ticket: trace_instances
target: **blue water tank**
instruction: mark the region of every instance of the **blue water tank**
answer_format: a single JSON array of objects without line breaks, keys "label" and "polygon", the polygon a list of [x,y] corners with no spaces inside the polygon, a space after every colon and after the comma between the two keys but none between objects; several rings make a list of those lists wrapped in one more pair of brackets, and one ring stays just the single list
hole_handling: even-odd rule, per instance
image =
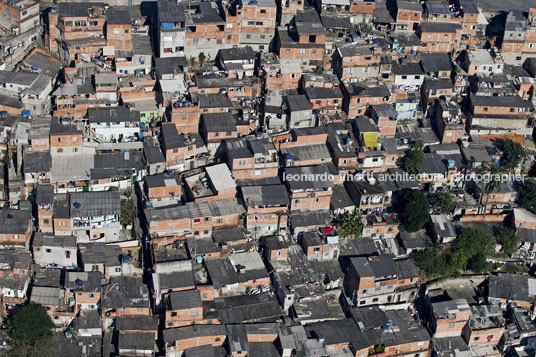
[{"label": "blue water tank", "polygon": [[75,282],[78,287],[82,287],[84,286],[84,282],[82,280],[78,279],[76,279]]},{"label": "blue water tank", "polygon": [[5,117],[3,118],[7,117],[8,114],[7,111],[0,111],[0,117]]},{"label": "blue water tank", "polygon": [[34,71],[36,71],[40,68],[36,65],[35,65],[30,68]]},{"label": "blue water tank", "polygon": [[453,167],[455,165],[455,161],[451,159],[448,160],[448,165],[449,167]]},{"label": "blue water tank", "polygon": [[203,257],[201,256],[197,256],[196,259],[197,263],[200,264],[203,262]]},{"label": "blue water tank", "polygon": [[128,255],[123,255],[122,259],[124,263],[128,263],[130,258],[129,257]]},{"label": "blue water tank", "polygon": [[285,159],[288,160],[292,160],[293,156],[292,154],[285,154]]},{"label": "blue water tank", "polygon": [[30,117],[31,113],[29,110],[24,110],[21,112],[22,116],[26,117]]}]

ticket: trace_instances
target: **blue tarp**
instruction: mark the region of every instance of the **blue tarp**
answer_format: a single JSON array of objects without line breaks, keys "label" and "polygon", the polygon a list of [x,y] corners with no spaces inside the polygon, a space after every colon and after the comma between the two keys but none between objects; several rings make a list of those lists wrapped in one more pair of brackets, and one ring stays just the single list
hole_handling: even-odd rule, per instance
[{"label": "blue tarp", "polygon": [[175,25],[171,22],[162,22],[161,24],[161,28],[164,29],[172,29],[174,26]]}]

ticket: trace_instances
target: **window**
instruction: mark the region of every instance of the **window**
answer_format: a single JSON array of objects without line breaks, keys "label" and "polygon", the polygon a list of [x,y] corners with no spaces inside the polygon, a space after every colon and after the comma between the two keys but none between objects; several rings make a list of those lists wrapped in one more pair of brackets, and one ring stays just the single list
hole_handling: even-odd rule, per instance
[{"label": "window", "polygon": [[318,199],[317,197],[315,200],[315,203],[319,203],[320,201],[319,197]]},{"label": "window", "polygon": [[193,316],[197,316],[198,314],[198,312],[196,311],[191,311],[190,315]]},{"label": "window", "polygon": [[378,298],[373,298],[372,302],[378,302]]},{"label": "window", "polygon": [[121,267],[120,269],[119,267],[115,269],[115,272],[119,272],[117,273],[121,272]]},{"label": "window", "polygon": [[366,300],[363,300],[359,302],[359,305],[363,305],[366,304]]},{"label": "window", "polygon": [[89,294],[89,298],[94,298],[94,294],[90,293],[92,294]]},{"label": "window", "polygon": [[407,77],[408,76],[404,75],[403,74],[402,79],[407,79]]},{"label": "window", "polygon": [[50,253],[51,251],[52,250],[48,248],[46,249],[45,250],[46,253]]},{"label": "window", "polygon": [[194,218],[194,223],[200,223],[201,222],[200,218],[196,218],[195,220]]},{"label": "window", "polygon": [[455,324],[454,323],[450,323],[449,326],[449,328],[454,328]]},{"label": "window", "polygon": [[177,315],[177,312],[171,312],[171,316],[174,317],[178,316]]},{"label": "window", "polygon": [[361,101],[361,99],[359,98],[358,99],[357,97],[356,102],[358,105]]},{"label": "window", "polygon": [[216,223],[219,224],[223,223],[223,219],[218,219],[217,218]]},{"label": "window", "polygon": [[248,21],[247,24],[251,26],[255,25],[255,21]]},{"label": "window", "polygon": [[488,108],[486,107],[484,107],[483,110],[484,112],[488,112]]},{"label": "window", "polygon": [[167,325],[169,327],[173,327],[173,322],[168,322]]},{"label": "window", "polygon": [[375,287],[375,291],[380,291],[381,289],[381,287]]},{"label": "window", "polygon": [[257,26],[263,26],[263,22],[262,21],[258,21],[254,24]]},{"label": "window", "polygon": [[61,138],[57,138],[57,142],[61,142]]},{"label": "window", "polygon": [[206,216],[204,219],[205,222],[208,222],[209,220],[208,216],[207,218]]},{"label": "window", "polygon": [[306,49],[300,49],[300,54],[305,54],[306,53]]},{"label": "window", "polygon": [[215,340],[215,342],[218,342],[222,339],[220,337],[216,337]]},{"label": "window", "polygon": [[420,75],[416,75],[414,78],[416,79],[420,79]]},{"label": "window", "polygon": [[265,9],[261,9],[260,12],[262,14],[266,14],[266,10]]}]

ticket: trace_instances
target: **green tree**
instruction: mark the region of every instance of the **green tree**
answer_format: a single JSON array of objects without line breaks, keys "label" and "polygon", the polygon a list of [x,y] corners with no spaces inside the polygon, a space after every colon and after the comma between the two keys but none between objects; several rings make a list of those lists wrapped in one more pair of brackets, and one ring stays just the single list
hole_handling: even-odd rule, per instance
[{"label": "green tree", "polygon": [[525,154],[523,147],[519,143],[515,142],[510,139],[505,139],[502,143],[503,154],[500,162],[501,166],[508,170],[511,170],[517,167],[523,158]]},{"label": "green tree", "polygon": [[336,218],[335,223],[336,228],[338,235],[344,238],[349,237],[359,238],[361,236],[363,228],[362,215],[355,213],[347,213],[340,216]]},{"label": "green tree", "polygon": [[425,193],[419,190],[408,190],[404,195],[404,199],[405,205],[401,217],[404,223],[405,230],[411,232],[415,232],[421,229],[428,222],[430,217],[429,212],[429,203]]},{"label": "green tree", "polygon": [[533,213],[536,213],[536,182],[534,179],[530,179],[524,181],[523,185],[519,188],[519,192],[518,201],[519,206],[528,210]]},{"label": "green tree", "polygon": [[495,162],[486,162],[481,168],[479,173],[488,174],[489,180],[485,184],[484,191],[486,195],[486,200],[484,204],[484,215],[487,211],[487,207],[489,199],[490,194],[499,190],[501,186],[501,182],[498,178],[500,174],[504,171],[503,168],[499,167]]},{"label": "green tree", "polygon": [[415,257],[416,262],[421,272],[426,276],[433,279],[436,278],[445,277],[450,275],[450,269],[448,259],[448,254],[447,250],[439,247],[435,247],[425,250],[420,250],[416,252]]},{"label": "green tree", "polygon": [[483,252],[479,252],[468,260],[468,264],[467,268],[473,272],[478,274],[485,273],[489,272],[491,265],[486,259],[487,257]]},{"label": "green tree", "polygon": [[127,194],[127,199],[122,201],[121,202],[121,214],[120,221],[123,226],[127,226],[128,225],[133,224],[136,217],[136,213],[134,203],[130,194]]},{"label": "green tree", "polygon": [[437,190],[434,194],[431,199],[431,205],[434,212],[444,214],[453,214],[456,208],[456,204],[453,199],[453,196],[447,188],[442,188]]},{"label": "green tree", "polygon": [[10,335],[16,344],[20,344],[28,346],[36,346],[52,336],[52,329],[54,326],[50,318],[46,313],[46,309],[40,305],[31,303],[22,307],[22,309],[14,313],[8,317],[8,324],[7,324]]},{"label": "green tree", "polygon": [[424,145],[422,141],[418,140],[415,144],[411,150],[408,153],[404,159],[404,169],[410,174],[415,175],[419,173],[422,168],[423,162],[423,149]]},{"label": "green tree", "polygon": [[[461,269],[469,269],[472,267],[481,267],[480,261],[482,257],[474,258],[479,254],[483,254],[484,258],[486,258],[494,251],[495,243],[492,237],[485,232],[477,229],[464,227],[462,228],[455,241],[453,242],[451,250],[453,258],[451,261],[456,268]],[[469,262],[471,262],[471,267],[469,263]]]},{"label": "green tree", "polygon": [[205,56],[204,52],[200,52],[199,57],[198,55],[199,62],[201,65],[205,62],[206,58],[206,54]]},{"label": "green tree", "polygon": [[508,228],[502,228],[498,231],[497,238],[498,243],[502,245],[501,251],[508,255],[515,253],[519,248],[520,240],[515,231],[515,230]]},{"label": "green tree", "polygon": [[316,74],[320,74],[318,75],[324,74],[325,71],[323,67],[321,66],[316,66],[313,70],[313,72]]}]

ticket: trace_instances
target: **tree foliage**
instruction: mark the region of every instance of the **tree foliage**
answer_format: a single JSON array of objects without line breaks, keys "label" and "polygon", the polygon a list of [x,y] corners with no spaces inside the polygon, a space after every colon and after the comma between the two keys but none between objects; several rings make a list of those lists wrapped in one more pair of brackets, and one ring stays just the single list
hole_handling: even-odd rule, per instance
[{"label": "tree foliage", "polygon": [[425,194],[419,190],[408,190],[404,195],[404,199],[405,205],[401,217],[404,223],[405,230],[409,232],[415,232],[421,229],[428,222],[430,217],[429,212],[429,203]]},{"label": "tree foliage", "polygon": [[536,213],[536,181],[532,179],[528,180],[525,180],[523,185],[519,189],[518,203],[520,207],[524,208],[528,210],[533,213]]},{"label": "tree foliage", "polygon": [[502,246],[501,251],[508,255],[515,253],[518,249],[520,244],[520,240],[516,233],[513,229],[507,228],[503,228],[499,230],[497,236],[497,240]]},{"label": "tree foliage", "polygon": [[121,214],[120,221],[123,226],[127,226],[128,225],[133,224],[136,217],[136,213],[134,203],[131,197],[129,196],[128,195],[126,200],[121,201]]},{"label": "tree foliage", "polygon": [[338,235],[344,238],[349,237],[359,238],[361,236],[363,228],[362,215],[355,213],[348,213],[341,215],[335,220],[335,224],[337,231]]},{"label": "tree foliage", "polygon": [[448,258],[449,259],[447,250],[439,247],[434,247],[429,249],[417,251],[415,255],[415,259],[420,270],[427,276],[431,278],[438,278],[450,275],[449,272],[450,270]]},{"label": "tree foliage", "polygon": [[486,194],[489,195],[490,193],[495,192],[499,190],[501,185],[501,181],[496,179],[498,174],[499,175],[504,172],[504,168],[498,166],[496,162],[486,162],[481,168],[479,172],[485,174],[489,174],[489,180],[486,184],[484,189]]},{"label": "tree foliage", "polygon": [[50,318],[46,313],[46,309],[40,305],[31,303],[31,304],[26,305],[20,310],[12,314],[8,319],[8,329],[13,340],[17,343],[33,346],[52,336],[52,329],[54,326]]},{"label": "tree foliage", "polygon": [[511,170],[517,167],[523,158],[525,154],[523,148],[519,143],[515,142],[510,139],[505,139],[502,143],[503,154],[500,162],[501,166],[508,170]]},{"label": "tree foliage", "polygon": [[199,61],[200,64],[202,65],[206,60],[206,54],[205,56],[204,52],[200,52],[198,57]]},{"label": "tree foliage", "polygon": [[483,273],[491,270],[491,264],[487,263],[487,258],[493,253],[495,244],[493,238],[488,234],[480,230],[471,228],[462,228],[456,239],[450,247],[436,247],[423,251],[418,252],[415,257],[417,263],[422,273],[431,278],[447,277],[458,274],[463,270],[470,270],[476,273]]},{"label": "tree foliage", "polygon": [[456,209],[456,204],[453,199],[453,197],[449,190],[445,188],[441,188],[435,192],[431,199],[431,204],[432,208],[435,213],[446,214],[452,214]]},{"label": "tree foliage", "polygon": [[404,168],[409,174],[413,174],[415,175],[419,173],[422,168],[423,164],[423,149],[424,145],[422,141],[418,140],[415,144],[411,150],[408,153],[404,159]]}]

